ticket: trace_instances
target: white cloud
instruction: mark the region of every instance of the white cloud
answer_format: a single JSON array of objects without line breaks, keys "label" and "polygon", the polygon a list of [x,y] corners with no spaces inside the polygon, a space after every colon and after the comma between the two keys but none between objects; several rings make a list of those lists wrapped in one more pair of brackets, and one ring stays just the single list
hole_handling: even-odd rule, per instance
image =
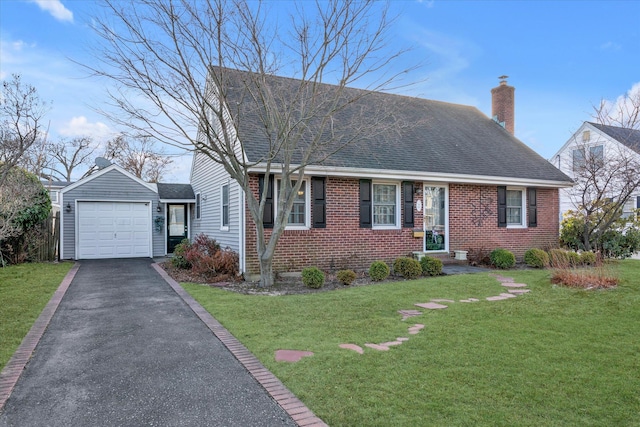
[{"label": "white cloud", "polygon": [[35,3],[43,10],[49,13],[56,19],[63,22],[73,22],[73,13],[68,9],[64,6],[60,0],[29,0],[34,3]]},{"label": "white cloud", "polygon": [[101,122],[97,122],[93,123],[89,122],[87,118],[83,116],[77,116],[79,117],[74,117],[68,122],[63,125],[58,131],[60,135],[69,137],[80,136],[90,136],[95,139],[99,140],[111,137],[113,133],[107,125]]},{"label": "white cloud", "polygon": [[600,45],[600,49],[603,50],[618,51],[622,48],[620,44],[613,42],[609,41]]}]

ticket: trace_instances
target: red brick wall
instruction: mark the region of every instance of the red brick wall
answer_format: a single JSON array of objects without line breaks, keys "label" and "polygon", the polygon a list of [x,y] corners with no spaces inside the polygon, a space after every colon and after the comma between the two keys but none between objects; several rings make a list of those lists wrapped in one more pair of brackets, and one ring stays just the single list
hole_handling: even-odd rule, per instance
[{"label": "red brick wall", "polygon": [[558,245],[559,222],[558,189],[537,189],[537,227],[517,228],[505,228],[497,226],[497,188],[493,186],[450,184],[449,189],[449,217],[450,229],[449,246],[451,250],[473,250],[484,249],[489,251],[499,247],[511,250],[515,254],[517,259],[521,260],[526,250],[533,247],[541,248],[554,247]]},{"label": "red brick wall", "polygon": [[[413,229],[381,230],[359,228],[359,179],[327,177],[326,190],[326,229],[312,228],[308,230],[295,230],[285,231],[279,240],[274,259],[274,272],[299,271],[308,266],[316,266],[324,270],[353,269],[367,269],[372,261],[380,259],[390,264],[397,257],[423,250],[423,238],[413,238]],[[533,247],[556,246],[558,237],[558,194],[556,189],[537,189],[538,215],[538,228],[510,229],[497,227],[497,187],[489,186],[450,184],[449,189],[449,249],[454,250],[485,249],[490,250],[500,247],[512,250],[520,260],[527,249]],[[259,264],[257,259],[255,226],[247,210],[246,226],[246,271],[251,274],[259,274]],[[416,212],[414,203],[415,226],[422,228],[422,212]],[[251,188],[258,194],[258,176],[251,176]],[[416,188],[421,188],[422,183],[416,182]],[[265,230],[267,239],[271,230]]]},{"label": "red brick wall", "polygon": [[[279,240],[274,259],[274,272],[301,271],[304,267],[313,266],[327,270],[336,270],[345,268],[356,269],[367,269],[372,261],[380,259],[390,263],[396,258],[422,249],[422,239],[413,237],[411,227],[394,230],[373,230],[359,227],[359,180],[327,177],[326,188],[326,229],[312,228],[308,230],[295,230],[285,231]],[[257,259],[255,226],[247,211],[246,244],[246,271],[252,274],[259,274],[259,264]],[[257,195],[258,189],[258,177],[252,177],[251,185]],[[270,230],[265,230],[266,237],[270,236]]]}]

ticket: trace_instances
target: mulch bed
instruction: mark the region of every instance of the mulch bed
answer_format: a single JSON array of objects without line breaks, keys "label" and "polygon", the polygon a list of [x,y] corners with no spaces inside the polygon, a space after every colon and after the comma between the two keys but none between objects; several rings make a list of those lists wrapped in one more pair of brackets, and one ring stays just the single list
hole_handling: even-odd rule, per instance
[{"label": "mulch bed", "polygon": [[390,276],[386,281],[372,282],[365,272],[360,272],[354,282],[348,286],[343,285],[336,279],[335,275],[327,274],[323,287],[319,289],[311,289],[306,287],[302,282],[301,277],[277,277],[275,285],[267,289],[258,287],[258,282],[251,282],[245,281],[241,278],[236,278],[228,276],[217,276],[213,277],[193,274],[190,270],[180,269],[173,266],[169,260],[159,264],[172,278],[178,282],[187,282],[205,285],[244,294],[277,295],[306,294],[330,291],[334,290],[345,289],[351,287],[372,285],[395,281],[404,280],[400,277]]}]

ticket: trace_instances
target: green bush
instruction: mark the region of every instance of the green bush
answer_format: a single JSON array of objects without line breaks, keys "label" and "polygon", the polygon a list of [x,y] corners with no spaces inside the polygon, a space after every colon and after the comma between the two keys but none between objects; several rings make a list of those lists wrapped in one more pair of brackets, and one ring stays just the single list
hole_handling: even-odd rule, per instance
[{"label": "green bush", "polygon": [[531,248],[525,252],[524,257],[524,261],[528,266],[538,268],[544,268],[548,267],[550,263],[548,254],[544,250],[536,248]]},{"label": "green bush", "polygon": [[443,264],[442,260],[432,257],[425,256],[421,258],[420,263],[424,275],[435,276],[442,274]]},{"label": "green bush", "polygon": [[385,279],[389,276],[390,272],[389,266],[383,261],[374,261],[370,266],[369,271],[369,275],[372,280],[377,281],[381,281]]},{"label": "green bush", "polygon": [[515,257],[513,253],[505,249],[499,248],[491,251],[490,257],[492,264],[501,269],[505,269],[512,268],[515,264]]},{"label": "green bush", "polygon": [[185,256],[186,252],[187,252],[191,245],[190,241],[187,239],[183,239],[181,243],[175,246],[173,258],[171,258],[171,262],[174,267],[182,269],[187,269],[191,268],[191,264],[187,260]]},{"label": "green bush", "polygon": [[321,270],[316,267],[307,267],[302,270],[302,280],[305,286],[312,289],[318,289],[322,287],[324,283],[325,279],[325,275]]},{"label": "green bush", "polygon": [[568,250],[567,255],[569,262],[572,267],[578,266],[582,264],[580,255],[577,253],[573,251],[569,251]]},{"label": "green bush", "polygon": [[580,260],[583,265],[591,265],[591,266],[596,264],[596,254],[593,252],[589,251],[585,251],[580,254]]},{"label": "green bush", "polygon": [[395,260],[393,265],[394,273],[402,276],[407,279],[414,279],[418,277],[422,274],[422,268],[419,262],[413,258],[405,257],[400,257]]},{"label": "green bush", "polygon": [[351,284],[355,280],[357,276],[355,272],[353,270],[347,269],[345,270],[341,270],[337,272],[336,277],[342,284],[347,286]]}]

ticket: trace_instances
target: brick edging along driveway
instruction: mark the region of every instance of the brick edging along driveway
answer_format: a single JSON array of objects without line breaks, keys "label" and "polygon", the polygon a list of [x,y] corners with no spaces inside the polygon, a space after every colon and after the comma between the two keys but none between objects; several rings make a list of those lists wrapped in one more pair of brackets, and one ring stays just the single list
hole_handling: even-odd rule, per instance
[{"label": "brick edging along driveway", "polygon": [[80,265],[77,262],[66,275],[57,289],[36,320],[16,351],[0,373],[0,411],[1,413],[6,403],[26,365],[29,361],[39,341],[50,322],[67,290],[78,270]]},{"label": "brick edging along driveway", "polygon": [[227,330],[187,292],[161,268],[157,263],[151,265],[194,312],[222,343],[268,393],[289,415],[300,427],[315,426],[328,426],[309,409],[282,384],[280,380],[267,369],[261,363],[250,351]]}]

